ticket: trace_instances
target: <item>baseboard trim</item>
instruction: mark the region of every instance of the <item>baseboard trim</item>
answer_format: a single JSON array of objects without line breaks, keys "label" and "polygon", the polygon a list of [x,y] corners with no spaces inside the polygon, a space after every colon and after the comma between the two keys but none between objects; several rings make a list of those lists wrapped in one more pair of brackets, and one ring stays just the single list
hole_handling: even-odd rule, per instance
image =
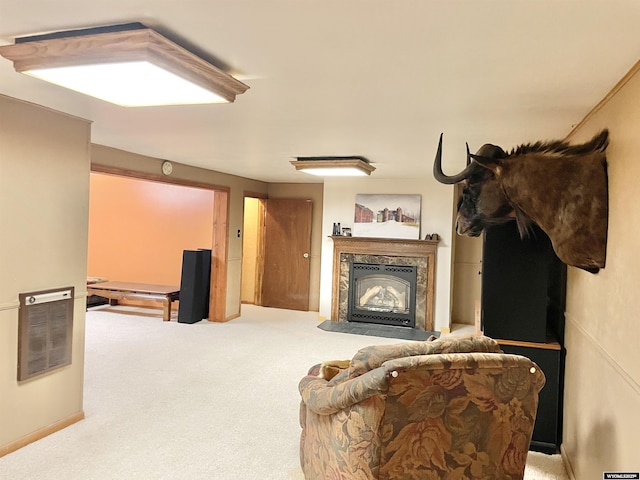
[{"label": "baseboard trim", "polygon": [[39,440],[51,434],[61,430],[85,418],[85,413],[81,411],[59,421],[35,431],[17,440],[3,446],[0,446],[0,458],[19,449],[24,447],[29,444]]},{"label": "baseboard trim", "polygon": [[239,311],[238,313],[230,315],[225,318],[224,322],[227,322],[240,317],[241,315],[241,313]]}]

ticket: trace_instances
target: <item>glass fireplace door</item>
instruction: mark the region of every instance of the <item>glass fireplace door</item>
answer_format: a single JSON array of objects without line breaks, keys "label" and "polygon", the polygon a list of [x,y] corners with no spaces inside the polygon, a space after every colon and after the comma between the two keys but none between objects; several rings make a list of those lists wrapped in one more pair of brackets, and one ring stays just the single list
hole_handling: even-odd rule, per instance
[{"label": "glass fireplace door", "polygon": [[393,266],[387,265],[352,263],[351,268],[349,291],[348,321],[355,321],[415,327],[415,301],[416,267],[412,266]]}]

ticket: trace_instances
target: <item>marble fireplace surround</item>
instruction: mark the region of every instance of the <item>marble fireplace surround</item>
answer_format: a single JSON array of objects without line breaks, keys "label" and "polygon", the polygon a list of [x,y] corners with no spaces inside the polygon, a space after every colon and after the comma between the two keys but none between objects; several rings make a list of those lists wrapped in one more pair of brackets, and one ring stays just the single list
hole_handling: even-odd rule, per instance
[{"label": "marble fireplace surround", "polygon": [[331,319],[335,322],[346,322],[350,267],[351,262],[394,265],[413,265],[417,266],[416,310],[415,329],[429,331],[434,331],[435,264],[438,240],[416,240],[360,237],[332,236],[334,247],[332,287],[332,298]]}]

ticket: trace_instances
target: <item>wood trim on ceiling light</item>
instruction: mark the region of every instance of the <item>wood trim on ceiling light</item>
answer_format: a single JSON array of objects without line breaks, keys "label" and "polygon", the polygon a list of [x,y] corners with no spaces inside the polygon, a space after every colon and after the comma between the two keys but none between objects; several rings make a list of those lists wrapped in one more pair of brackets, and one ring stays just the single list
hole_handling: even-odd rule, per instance
[{"label": "wood trim on ceiling light", "polygon": [[36,69],[81,65],[100,64],[108,62],[122,62],[147,61],[190,81],[195,84],[214,92],[229,102],[233,102],[236,95],[244,93],[249,87],[225,72],[149,28],[144,27],[138,29],[89,34],[51,38],[47,35],[17,39],[13,45],[0,46],[0,55],[12,61],[17,72],[22,73]]},{"label": "wood trim on ceiling light", "polygon": [[330,169],[338,171],[345,169],[356,169],[369,176],[376,168],[369,163],[364,157],[298,157],[298,159],[290,162],[298,171],[304,171],[311,174],[311,170],[318,169]]}]

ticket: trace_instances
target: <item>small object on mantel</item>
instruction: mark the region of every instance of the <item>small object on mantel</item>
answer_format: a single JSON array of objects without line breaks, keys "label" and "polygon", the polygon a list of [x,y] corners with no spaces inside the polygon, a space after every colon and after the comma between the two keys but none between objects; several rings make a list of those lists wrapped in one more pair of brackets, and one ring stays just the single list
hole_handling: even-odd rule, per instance
[{"label": "small object on mantel", "polygon": [[437,233],[433,233],[433,234],[426,234],[424,240],[437,241],[441,240],[440,239],[439,235]]}]

